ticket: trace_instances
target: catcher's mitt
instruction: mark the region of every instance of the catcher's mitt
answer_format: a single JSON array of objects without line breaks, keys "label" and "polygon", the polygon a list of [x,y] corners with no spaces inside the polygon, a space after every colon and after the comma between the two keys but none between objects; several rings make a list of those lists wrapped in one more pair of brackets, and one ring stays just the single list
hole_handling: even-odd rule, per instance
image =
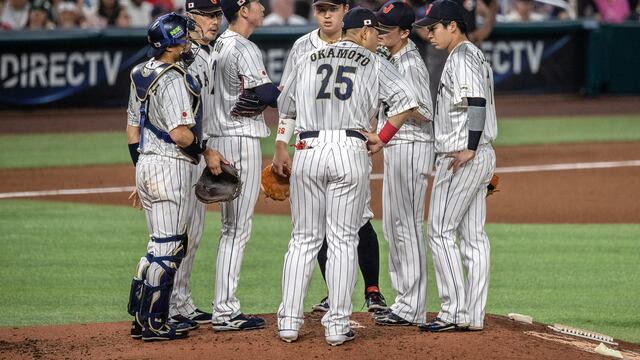
[{"label": "catcher's mitt", "polygon": [[249,89],[245,89],[240,95],[231,112],[231,116],[242,117],[253,117],[262,113],[267,106],[267,104],[262,101],[253,90]]},{"label": "catcher's mitt", "polygon": [[237,170],[234,166],[221,162],[222,173],[218,175],[214,175],[208,168],[204,168],[203,172],[195,186],[195,195],[202,203],[228,202],[238,197],[241,191],[242,184]]},{"label": "catcher's mitt", "polygon": [[271,164],[262,169],[261,180],[261,189],[265,194],[269,198],[279,201],[283,201],[287,199],[289,195],[289,178],[280,176],[274,172],[272,164]]},{"label": "catcher's mitt", "polygon": [[497,188],[499,182],[499,178],[498,176],[494,174],[487,187],[487,197],[495,193],[500,191]]}]

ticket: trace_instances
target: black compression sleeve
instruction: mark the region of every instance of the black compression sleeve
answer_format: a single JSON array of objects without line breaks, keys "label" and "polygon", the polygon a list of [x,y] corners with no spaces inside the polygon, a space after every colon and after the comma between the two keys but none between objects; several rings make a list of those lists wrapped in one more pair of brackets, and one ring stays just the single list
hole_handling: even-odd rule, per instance
[{"label": "black compression sleeve", "polygon": [[135,143],[133,144],[128,144],[129,153],[134,166],[136,166],[138,161],[139,155],[138,151],[139,143]]}]

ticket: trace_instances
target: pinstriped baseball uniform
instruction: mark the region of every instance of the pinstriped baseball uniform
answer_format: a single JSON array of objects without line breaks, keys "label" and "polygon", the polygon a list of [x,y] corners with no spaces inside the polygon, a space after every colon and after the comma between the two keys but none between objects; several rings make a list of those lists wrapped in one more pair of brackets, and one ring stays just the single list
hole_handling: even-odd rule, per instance
[{"label": "pinstriped baseball uniform", "polygon": [[[427,284],[426,243],[423,232],[424,212],[429,171],[433,168],[434,158],[432,122],[422,123],[409,119],[384,149],[383,216],[383,228],[385,237],[389,244],[389,265],[392,285],[397,294],[391,309],[393,313],[412,323],[421,323],[426,321],[426,292]],[[413,85],[420,105],[418,111],[428,119],[433,119],[432,110],[432,102],[429,87],[429,75],[425,65],[414,43],[410,39],[408,44],[389,59],[409,83]],[[381,110],[378,125],[379,130],[383,127],[387,119]]]},{"label": "pinstriped baseball uniform", "polygon": [[[481,50],[468,41],[464,41],[451,52],[445,65],[438,90],[434,125],[435,129],[436,173],[430,202],[429,223],[429,242],[433,255],[437,286],[442,304],[438,317],[447,322],[461,324],[469,324],[476,328],[482,328],[489,281],[489,240],[484,230],[486,215],[486,194],[487,186],[495,169],[495,153],[491,145],[497,134],[497,125],[493,92],[493,78],[491,69]],[[453,159],[445,154],[466,149],[468,140],[468,116],[465,98],[486,98],[486,118],[481,140],[474,158],[459,169],[455,175],[447,168]],[[455,244],[456,236],[459,240],[460,247]]]},{"label": "pinstriped baseball uniform", "polygon": [[279,114],[282,119],[295,119],[298,138],[306,147],[295,152],[292,166],[290,199],[293,229],[288,251],[285,256],[283,275],[283,299],[278,311],[278,326],[280,330],[298,330],[303,324],[303,303],[318,252],[326,235],[329,249],[326,270],[330,309],[322,319],[326,336],[342,335],[351,331],[348,323],[352,310],[351,299],[357,273],[357,235],[365,208],[366,190],[369,186],[368,154],[365,140],[354,131],[346,132],[347,129],[371,129],[370,119],[377,114],[379,104],[384,100],[389,106],[389,116],[417,107],[415,95],[408,84],[391,64],[363,47],[348,41],[341,41],[336,44],[305,54],[288,78],[278,101]]},{"label": "pinstriped baseball uniform", "polygon": [[[197,175],[196,168],[175,144],[167,143],[160,139],[148,129],[143,128],[140,146],[141,154],[136,167],[136,186],[146,217],[149,232],[152,237],[163,238],[184,234],[191,220],[196,200],[192,186]],[[192,108],[192,97],[187,91],[182,75],[175,71],[170,70],[158,80],[155,90],[151,90],[148,109],[148,120],[158,129],[168,133],[179,125],[195,126]],[[146,257],[142,257],[138,266],[139,270],[149,266],[147,273],[147,281],[152,286],[158,286],[163,269],[156,263],[149,263]],[[149,241],[148,252],[154,256],[164,256],[172,254],[180,244],[174,241],[163,243]],[[133,84],[128,109],[128,124],[140,127],[140,103],[137,99]],[[163,63],[150,59],[144,69],[151,70]]]},{"label": "pinstriped baseball uniform", "polygon": [[216,149],[238,168],[243,185],[241,195],[231,202],[221,204],[222,229],[220,237],[216,267],[216,289],[213,304],[213,323],[225,322],[240,314],[240,303],[235,294],[237,288],[244,249],[251,233],[252,219],[259,192],[262,156],[259,139],[270,135],[262,114],[252,118],[232,117],[230,113],[243,88],[253,88],[271,82],[264,67],[260,50],[255,44],[231,30],[226,30],[214,43],[209,65],[210,73],[209,79],[213,85],[204,101],[210,101],[211,116],[205,117],[204,128],[205,136],[208,140],[208,146]]},{"label": "pinstriped baseball uniform", "polygon": [[[285,83],[288,77],[296,67],[298,62],[302,59],[305,54],[311,51],[323,48],[330,45],[319,37],[319,28],[304,35],[297,40],[292,47],[287,58],[286,64],[281,77],[281,84]],[[369,187],[365,211],[363,218],[363,222],[361,225],[372,219],[374,215],[370,205],[371,196]],[[369,170],[371,172],[372,165],[370,161]]]},{"label": "pinstriped baseball uniform", "polygon": [[[179,314],[185,316],[194,312],[197,308],[193,302],[190,284],[191,273],[196,252],[203,234],[206,205],[199,201],[195,201],[194,207],[195,207],[191,221],[188,227],[188,247],[180,267],[176,273],[174,280],[174,287],[170,302],[170,309],[169,316],[172,317]],[[203,106],[203,117],[209,118],[212,116],[210,106],[211,104],[202,100],[209,98],[212,84],[209,78],[209,58],[212,48],[208,45],[200,45],[193,42],[192,47],[198,47],[194,63],[189,66],[188,71],[191,75],[197,79],[201,86],[201,99]],[[193,185],[197,182],[198,178],[206,164],[203,159],[196,167],[195,175]]]}]

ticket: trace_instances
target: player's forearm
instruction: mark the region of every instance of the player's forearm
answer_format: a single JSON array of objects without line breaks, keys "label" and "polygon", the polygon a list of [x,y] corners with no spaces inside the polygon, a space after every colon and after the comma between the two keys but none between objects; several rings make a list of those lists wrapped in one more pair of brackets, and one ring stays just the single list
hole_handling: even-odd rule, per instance
[{"label": "player's forearm", "polygon": [[483,98],[467,98],[467,104],[469,131],[467,148],[474,151],[477,150],[485,125],[486,115],[486,100]]},{"label": "player's forearm", "polygon": [[180,147],[186,147],[193,143],[195,137],[192,131],[185,125],[181,125],[171,130],[169,135],[176,145]]},{"label": "player's forearm", "polygon": [[401,127],[407,120],[409,118],[416,108],[412,108],[401,113],[395,115],[389,118],[378,134],[381,141],[385,144],[389,142]]},{"label": "player's forearm", "polygon": [[133,126],[128,124],[126,130],[128,144],[134,144],[139,143],[140,133],[140,128],[136,126]]}]

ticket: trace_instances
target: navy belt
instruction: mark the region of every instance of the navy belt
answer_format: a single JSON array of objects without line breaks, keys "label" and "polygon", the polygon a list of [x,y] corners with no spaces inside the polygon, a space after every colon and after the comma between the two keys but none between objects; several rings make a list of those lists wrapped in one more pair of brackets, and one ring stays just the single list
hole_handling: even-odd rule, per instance
[{"label": "navy belt", "polygon": [[[300,140],[301,140],[309,138],[315,138],[319,136],[320,132],[321,131],[304,131],[298,134]],[[344,130],[346,134],[346,136],[351,137],[358,138],[364,141],[367,141],[367,139],[361,132],[354,130]]]}]

